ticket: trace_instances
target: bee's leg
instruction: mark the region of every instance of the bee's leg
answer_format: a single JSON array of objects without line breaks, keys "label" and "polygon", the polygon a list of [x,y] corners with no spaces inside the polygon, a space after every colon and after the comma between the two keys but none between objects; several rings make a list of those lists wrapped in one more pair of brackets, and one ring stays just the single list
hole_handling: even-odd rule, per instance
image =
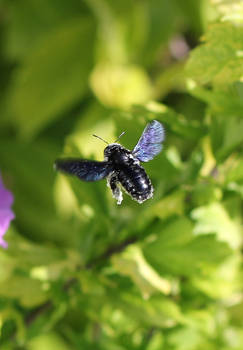
[{"label": "bee's leg", "polygon": [[114,174],[111,175],[111,176],[107,178],[107,184],[109,188],[110,186],[112,193],[113,196],[117,201],[118,206],[122,202],[123,198],[122,192],[119,186],[119,182],[116,175]]}]

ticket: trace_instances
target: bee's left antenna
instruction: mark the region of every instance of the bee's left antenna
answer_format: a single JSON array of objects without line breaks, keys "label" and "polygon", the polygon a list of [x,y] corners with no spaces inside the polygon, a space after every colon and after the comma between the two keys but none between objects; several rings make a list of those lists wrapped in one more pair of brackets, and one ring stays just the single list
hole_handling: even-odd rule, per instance
[{"label": "bee's left antenna", "polygon": [[108,142],[101,138],[101,137],[94,134],[91,136],[93,136],[101,140],[107,144],[110,144]]}]

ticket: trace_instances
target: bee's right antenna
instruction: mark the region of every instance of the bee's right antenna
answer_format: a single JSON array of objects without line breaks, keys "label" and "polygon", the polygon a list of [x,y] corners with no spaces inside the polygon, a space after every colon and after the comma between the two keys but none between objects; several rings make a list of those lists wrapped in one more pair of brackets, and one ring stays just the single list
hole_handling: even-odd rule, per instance
[{"label": "bee's right antenna", "polygon": [[122,136],[125,134],[125,131],[123,131],[120,135],[114,142],[115,144],[121,137]]},{"label": "bee's right antenna", "polygon": [[101,138],[101,137],[94,134],[91,136],[93,136],[101,140],[107,144],[110,144],[108,142]]}]

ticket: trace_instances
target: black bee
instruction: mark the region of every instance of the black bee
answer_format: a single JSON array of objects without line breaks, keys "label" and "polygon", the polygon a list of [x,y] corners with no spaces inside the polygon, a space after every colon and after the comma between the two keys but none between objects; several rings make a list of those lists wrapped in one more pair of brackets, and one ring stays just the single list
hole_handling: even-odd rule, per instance
[{"label": "black bee", "polygon": [[[115,143],[109,144],[102,139],[102,140],[108,144],[104,151],[104,161],[100,162],[80,159],[60,159],[55,162],[55,168],[66,173],[75,175],[85,181],[96,181],[107,178],[107,184],[111,189],[113,196],[117,201],[117,204],[121,204],[123,199],[121,187],[135,200],[139,203],[141,203],[153,196],[153,187],[149,178],[144,169],[140,164],[140,162],[146,162],[153,159],[162,149],[162,143],[164,139],[164,130],[162,124],[154,119],[146,127],[135,148],[131,151],[118,144],[116,139]],[[118,139],[125,133],[123,132]]]}]

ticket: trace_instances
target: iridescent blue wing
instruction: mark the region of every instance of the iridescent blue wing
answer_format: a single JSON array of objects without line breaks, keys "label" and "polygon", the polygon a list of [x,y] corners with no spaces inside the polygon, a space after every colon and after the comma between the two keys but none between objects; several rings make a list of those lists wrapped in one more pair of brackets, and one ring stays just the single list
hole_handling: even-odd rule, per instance
[{"label": "iridescent blue wing", "polygon": [[54,167],[58,170],[68,174],[74,175],[81,179],[81,180],[88,181],[97,181],[102,179],[109,175],[110,172],[112,172],[112,168],[110,164],[108,162],[102,161],[104,162],[93,161],[78,159],[60,159],[55,162]]},{"label": "iridescent blue wing", "polygon": [[143,133],[134,149],[132,153],[133,153],[134,157],[143,162],[146,162],[153,159],[156,155],[160,153],[162,149],[162,143],[164,139],[165,135],[164,134],[164,129],[161,123],[155,120],[153,120],[146,126]]}]

